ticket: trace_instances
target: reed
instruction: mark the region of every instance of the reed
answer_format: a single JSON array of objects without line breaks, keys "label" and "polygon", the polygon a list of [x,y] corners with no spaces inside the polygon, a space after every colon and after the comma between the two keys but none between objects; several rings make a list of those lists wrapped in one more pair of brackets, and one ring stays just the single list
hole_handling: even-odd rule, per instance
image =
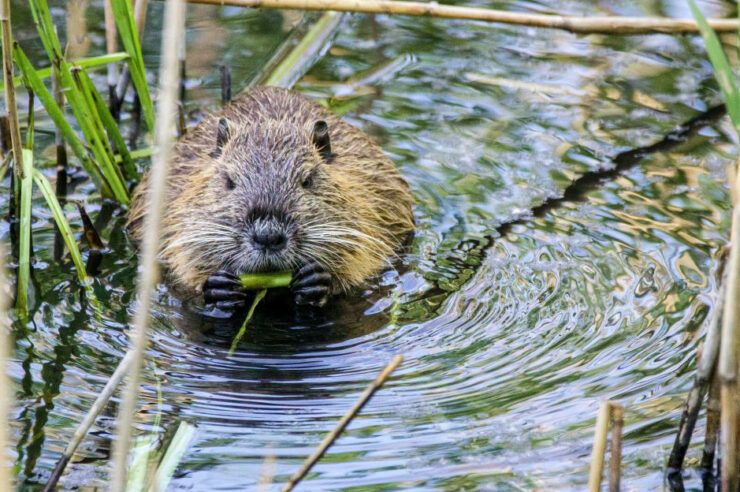
[{"label": "reed", "polygon": [[53,215],[56,224],[60,231],[65,244],[69,252],[78,275],[78,278],[83,285],[88,285],[88,279],[86,269],[80,252],[68,222],[53,190],[46,177],[37,169],[33,171],[33,180],[41,191]]},{"label": "reed", "polygon": [[13,44],[11,21],[11,17],[10,0],[0,0],[0,25],[2,33],[3,73],[5,104],[8,115],[8,119],[11,141],[15,163],[14,167],[17,178],[22,180],[24,171],[23,160],[22,146],[15,94],[15,88],[11,81],[14,80],[13,58],[11,48]]},{"label": "reed", "polygon": [[[108,139],[98,112],[92,101],[90,94],[82,92],[79,82],[79,76],[75,77],[70,65],[65,59],[53,25],[46,0],[29,0],[32,15],[42,42],[49,58],[55,66],[70,107],[100,169],[100,172],[108,185],[108,189],[101,189],[101,193],[108,197],[114,198],[124,204],[129,204],[128,192],[113,161],[113,154],[108,144]],[[76,71],[82,70],[76,67]]]},{"label": "reed", "polygon": [[606,450],[608,431],[610,416],[610,403],[604,399],[600,405],[594,432],[594,441],[592,451],[588,483],[588,492],[599,492],[601,484],[604,465],[604,455]]},{"label": "reed", "polygon": [[622,405],[612,402],[610,403],[611,409],[612,433],[611,448],[609,466],[609,492],[620,492],[621,472],[622,444],[623,421],[624,409]]},{"label": "reed", "polygon": [[334,429],[326,436],[311,455],[306,459],[301,467],[294,473],[286,484],[281,490],[283,492],[289,492],[294,488],[318,461],[339,436],[346,427],[378,389],[385,383],[392,373],[403,361],[403,356],[399,354],[395,356],[383,369],[364,391],[353,405],[345,414],[336,425]]},{"label": "reed", "polygon": [[28,292],[30,280],[30,275],[32,204],[33,166],[33,151],[28,149],[22,149],[22,162],[23,170],[20,177],[19,238],[18,279],[17,283],[16,306],[22,318],[27,317],[28,307]]},{"label": "reed", "polygon": [[259,303],[265,296],[267,292],[266,288],[261,289],[263,290],[258,291],[254,298],[249,310],[239,330],[233,340],[228,353],[228,357],[232,357],[239,343],[243,337],[246,331],[246,327],[253,316],[256,308]]},{"label": "reed", "polygon": [[[71,61],[71,63],[87,70],[93,70],[128,59],[128,54],[124,52],[118,52],[110,54],[83,58]],[[52,77],[53,67],[42,68],[35,71],[39,78],[43,80]],[[23,76],[17,76],[13,78],[13,85],[17,88],[24,84]],[[5,84],[4,82],[0,83],[0,87],[4,90]]]},{"label": "reed", "polygon": [[[134,14],[131,3],[127,1],[112,1],[111,5],[116,23],[123,46],[129,57],[127,61],[128,72],[135,88],[140,102],[145,122],[150,130],[154,130],[154,109],[147,84],[137,25],[134,20]],[[140,3],[146,0],[139,0]]]},{"label": "reed", "polygon": [[[560,29],[575,33],[599,33],[617,35],[625,35],[655,33],[681,34],[699,32],[696,21],[689,19],[676,19],[660,17],[576,16],[567,16],[544,14],[532,14],[481,8],[445,5],[434,2],[420,2],[384,0],[198,0],[187,0],[192,3],[239,6],[243,7],[352,12],[393,15],[402,15],[471,20],[525,26]],[[709,19],[708,24],[717,31],[737,32],[739,24],[737,20],[729,19]]]},{"label": "reed", "polygon": [[[738,358],[740,351],[740,301],[740,254],[740,154],[734,172],[734,178],[730,183],[733,205],[731,218],[730,251],[727,269],[727,281],[724,287],[727,301],[722,307],[721,340],[718,367],[720,383],[720,414],[721,486],[722,490],[737,490],[740,485],[740,451],[738,447],[738,418],[740,418],[740,387],[738,383]],[[732,70],[715,33],[693,0],[689,0],[689,4],[705,43],[708,56],[712,64],[716,78],[726,104],[727,110],[736,132],[740,137],[740,90],[736,75]]]},{"label": "reed", "polygon": [[[117,420],[117,437],[114,443],[111,491],[122,492],[126,489],[127,462],[132,430],[132,424],[138,398],[140,370],[144,351],[147,341],[147,330],[152,291],[158,279],[157,257],[159,248],[161,218],[166,190],[166,178],[173,142],[179,73],[178,66],[179,43],[183,42],[183,35],[185,15],[185,2],[181,0],[171,0],[166,4],[162,42],[162,62],[160,68],[160,85],[157,124],[155,131],[155,153],[152,164],[149,203],[150,207],[145,220],[145,231],[143,239],[140,272],[138,280],[138,301],[131,338],[131,345],[134,355]],[[129,2],[114,2],[120,4]]]},{"label": "reed", "polygon": [[44,107],[48,115],[71,148],[76,157],[96,186],[106,196],[112,196],[112,192],[97,163],[91,159],[85,145],[67,121],[62,109],[48,90],[39,75],[33,68],[29,60],[18,44],[13,47],[16,62],[22,74],[25,82],[35,93]]}]

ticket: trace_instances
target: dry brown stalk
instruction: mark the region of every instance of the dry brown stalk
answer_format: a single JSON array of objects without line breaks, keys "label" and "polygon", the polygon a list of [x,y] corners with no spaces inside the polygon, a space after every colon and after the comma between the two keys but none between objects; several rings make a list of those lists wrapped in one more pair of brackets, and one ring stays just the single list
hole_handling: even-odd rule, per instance
[{"label": "dry brown stalk", "polygon": [[740,483],[738,475],[740,454],[738,450],[738,423],[740,398],[738,380],[738,354],[740,350],[740,282],[740,201],[740,173],[736,167],[734,179],[729,185],[733,191],[733,205],[731,226],[730,249],[726,290],[726,300],[723,307],[723,313],[719,367],[719,375],[721,383],[720,400],[721,412],[720,437],[722,490],[737,490]]},{"label": "dry brown stalk", "polygon": [[122,492],[126,489],[128,456],[134,415],[138,401],[140,370],[146,344],[152,292],[159,278],[157,258],[161,231],[161,219],[165,196],[168,167],[172,150],[179,83],[178,53],[180,43],[184,42],[185,0],[171,0],[166,3],[163,26],[162,47],[162,59],[159,76],[160,85],[155,132],[155,154],[152,160],[149,208],[145,221],[145,228],[138,282],[138,306],[136,310],[131,340],[134,355],[117,422],[117,437],[114,443],[111,488],[112,492]]},{"label": "dry brown stalk", "polygon": [[[187,0],[191,3],[240,6],[245,7],[374,13],[374,14],[403,15],[474,20],[536,27],[555,28],[577,33],[634,34],[661,33],[681,34],[698,32],[696,22],[692,19],[677,19],[657,17],[633,17],[601,16],[585,17],[522,13],[472,7],[441,5],[435,2],[425,3],[420,2],[385,0]],[[738,21],[734,19],[708,19],[710,26],[716,31],[738,31]]]},{"label": "dry brown stalk", "polygon": [[403,356],[397,354],[370,384],[354,404],[340,420],[335,427],[324,439],[310,456],[305,461],[301,467],[289,480],[280,492],[290,492],[322,456],[375,392],[381,387],[391,374],[403,360]]},{"label": "dry brown stalk", "polygon": [[605,400],[601,402],[598,412],[594,433],[594,442],[592,452],[588,484],[588,492],[599,492],[602,478],[604,463],[604,457],[606,449],[611,406],[609,401]]},{"label": "dry brown stalk", "polygon": [[623,406],[618,403],[610,402],[611,409],[612,431],[611,450],[609,466],[609,492],[620,492],[621,469],[622,447],[623,418],[624,412]]},{"label": "dry brown stalk", "polygon": [[123,358],[90,408],[88,412],[75,431],[64,451],[44,489],[44,492],[53,492],[67,465],[73,456],[81,442],[87,434],[97,418],[102,412],[116,388],[130,368],[134,355],[133,351],[129,351]]},{"label": "dry brown stalk", "polygon": [[0,4],[0,22],[2,30],[3,76],[6,108],[8,112],[14,161],[15,172],[19,179],[23,179],[23,166],[22,145],[13,80],[14,70],[12,51],[13,41],[11,27],[11,17],[10,0],[2,0]]}]

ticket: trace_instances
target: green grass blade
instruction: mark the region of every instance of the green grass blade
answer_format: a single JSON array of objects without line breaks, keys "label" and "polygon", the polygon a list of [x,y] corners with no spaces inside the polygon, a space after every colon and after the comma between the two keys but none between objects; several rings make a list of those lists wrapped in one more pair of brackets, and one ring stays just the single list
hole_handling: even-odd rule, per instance
[{"label": "green grass blade", "polygon": [[90,157],[82,141],[66,120],[62,111],[56,103],[55,99],[43,83],[37,72],[33,70],[30,61],[17,43],[14,46],[14,56],[17,64],[27,84],[34,92],[41,102],[50,117],[60,131],[85,170],[102,193],[112,197],[112,192],[101,174],[100,170]]},{"label": "green grass blade", "polygon": [[69,224],[50,184],[46,178],[38,169],[33,171],[33,179],[37,186],[41,191],[53,215],[55,221],[61,233],[63,239],[69,251],[77,272],[80,282],[86,284],[88,279],[87,274],[82,257]]},{"label": "green grass blade", "polygon": [[[102,67],[108,64],[126,60],[130,57],[126,52],[119,52],[104,55],[80,59],[72,62],[76,66],[87,69],[94,69]],[[39,79],[43,80],[51,77],[52,68],[48,67],[42,69],[34,70]],[[15,88],[23,84],[23,76],[18,76],[13,79]],[[0,91],[4,90],[4,84],[0,81]]]},{"label": "green grass blade", "polygon": [[31,234],[31,229],[33,170],[33,151],[28,149],[23,149],[23,165],[24,177],[20,184],[20,209],[19,232],[19,252],[18,283],[16,303],[16,307],[24,318],[28,314],[28,293],[30,276]]},{"label": "green grass blade", "polygon": [[[106,133],[113,141],[119,154],[128,178],[138,180],[139,176],[125,142],[119,130],[118,126],[109,109],[98,92],[88,74],[83,70],[76,70],[74,74],[78,74],[82,85],[82,90],[89,95],[94,105]],[[111,150],[111,161],[116,162],[115,157]],[[123,176],[119,174],[119,178],[123,181]],[[116,170],[120,169],[114,165]]]},{"label": "green grass blade", "polygon": [[[86,140],[90,146],[96,161],[100,167],[102,175],[108,183],[112,196],[120,202],[126,205],[130,202],[127,189],[119,177],[112,153],[109,149],[106,136],[96,108],[89,97],[81,91],[74,79],[69,65],[65,60],[58,41],[51,19],[46,0],[28,0],[40,36],[50,59],[56,68],[69,105]],[[126,3],[117,1],[112,4]]]},{"label": "green grass blade", "polygon": [[723,96],[728,112],[736,131],[740,135],[740,91],[738,88],[737,80],[723,51],[722,46],[715,32],[709,25],[705,17],[696,4],[694,0],[688,0],[690,8],[698,26],[701,35],[704,40],[708,56],[713,67],[715,76]]},{"label": "green grass blade", "polygon": [[154,107],[149,92],[148,85],[145,74],[145,69],[139,39],[139,34],[136,28],[134,20],[131,2],[122,0],[118,1],[111,1],[111,5],[120,37],[125,50],[129,55],[128,64],[132,82],[137,92],[141,104],[143,116],[148,128],[153,132],[154,126]]}]

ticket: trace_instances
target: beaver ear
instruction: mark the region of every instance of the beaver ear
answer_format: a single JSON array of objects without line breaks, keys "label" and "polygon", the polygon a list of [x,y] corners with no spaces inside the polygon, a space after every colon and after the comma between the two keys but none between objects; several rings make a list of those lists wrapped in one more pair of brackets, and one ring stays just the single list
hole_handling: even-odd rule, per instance
[{"label": "beaver ear", "polygon": [[312,141],[323,158],[327,162],[331,162],[333,156],[331,150],[330,138],[329,134],[328,125],[325,121],[319,120],[314,123],[312,134]]},{"label": "beaver ear", "polygon": [[230,136],[230,129],[228,121],[226,118],[220,118],[218,123],[216,141],[216,146],[215,150],[210,153],[211,157],[217,157],[221,155],[222,148],[228,140]]}]

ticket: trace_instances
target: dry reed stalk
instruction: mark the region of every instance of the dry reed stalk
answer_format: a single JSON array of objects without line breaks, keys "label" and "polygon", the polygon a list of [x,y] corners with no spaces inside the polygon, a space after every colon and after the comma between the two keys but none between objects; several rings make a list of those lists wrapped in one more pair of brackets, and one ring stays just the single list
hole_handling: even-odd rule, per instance
[{"label": "dry reed stalk", "polygon": [[10,419],[10,410],[13,397],[12,385],[8,373],[8,365],[10,354],[10,343],[8,318],[5,311],[9,305],[7,295],[8,291],[4,265],[5,261],[5,248],[0,244],[0,490],[13,491],[12,472],[8,465],[9,461],[5,451],[8,447],[8,430]]},{"label": "dry reed stalk", "polygon": [[15,172],[19,179],[23,179],[24,174],[22,146],[13,79],[14,74],[12,48],[13,41],[12,38],[10,0],[1,0],[0,5],[0,23],[2,30],[2,46],[3,68],[4,91],[6,107],[8,113]]},{"label": "dry reed stalk", "polygon": [[166,181],[174,134],[179,73],[178,64],[179,43],[184,42],[185,0],[171,0],[166,3],[163,23],[162,58],[159,75],[160,85],[155,132],[155,154],[152,160],[151,180],[149,198],[149,208],[145,221],[145,227],[138,281],[138,300],[131,340],[134,355],[118,416],[117,437],[114,443],[111,488],[112,492],[122,492],[126,489],[128,456],[134,416],[138,399],[140,371],[146,343],[152,293],[158,280],[159,271],[157,259],[161,229],[161,219],[166,189]]},{"label": "dry reed stalk", "polygon": [[720,356],[718,369],[721,384],[720,397],[720,427],[721,469],[722,490],[737,491],[740,483],[738,476],[740,452],[738,454],[738,411],[740,387],[738,385],[738,353],[740,349],[740,287],[740,175],[736,166],[733,180],[730,184],[733,198],[733,203],[727,285],[726,286],[726,300],[723,309]]},{"label": "dry reed stalk", "polygon": [[391,374],[403,360],[403,355],[396,355],[370,384],[354,404],[340,420],[335,427],[322,441],[316,449],[305,461],[301,467],[289,480],[280,492],[290,492],[322,456],[375,392],[381,387]]},{"label": "dry reed stalk", "polygon": [[604,459],[607,443],[607,439],[611,407],[609,402],[605,400],[601,402],[598,412],[594,435],[594,442],[592,452],[588,484],[588,492],[599,492],[603,473]]},{"label": "dry reed stalk", "polygon": [[618,403],[610,402],[611,410],[612,434],[610,460],[609,463],[609,492],[620,492],[621,469],[622,447],[623,418],[624,414],[624,407]]},{"label": "dry reed stalk", "polygon": [[[531,14],[481,8],[446,5],[441,5],[435,2],[428,3],[390,0],[187,0],[191,3],[197,3],[262,8],[354,12],[394,15],[404,15],[473,20],[526,26],[561,29],[576,33],[630,34],[665,33],[677,34],[698,32],[697,23],[692,19],[677,19],[657,17],[631,17],[601,16],[585,17],[542,14]],[[709,25],[717,31],[738,31],[738,21],[734,19],[708,19]]]},{"label": "dry reed stalk", "polygon": [[62,455],[45,486],[44,492],[53,492],[67,465],[73,456],[82,440],[84,439],[97,418],[102,412],[116,388],[125,375],[129,370],[134,358],[134,351],[129,351],[122,359],[114,372],[109,379],[84,418],[80,423],[71,438]]},{"label": "dry reed stalk", "polygon": [[696,378],[689,393],[685,407],[683,411],[679,428],[668,462],[668,469],[673,470],[680,470],[689,446],[702,403],[715,373],[721,344],[723,307],[725,303],[726,265],[727,256],[724,252],[719,259],[718,276],[718,282],[719,288],[714,310],[711,317],[702,353],[699,359]]}]

